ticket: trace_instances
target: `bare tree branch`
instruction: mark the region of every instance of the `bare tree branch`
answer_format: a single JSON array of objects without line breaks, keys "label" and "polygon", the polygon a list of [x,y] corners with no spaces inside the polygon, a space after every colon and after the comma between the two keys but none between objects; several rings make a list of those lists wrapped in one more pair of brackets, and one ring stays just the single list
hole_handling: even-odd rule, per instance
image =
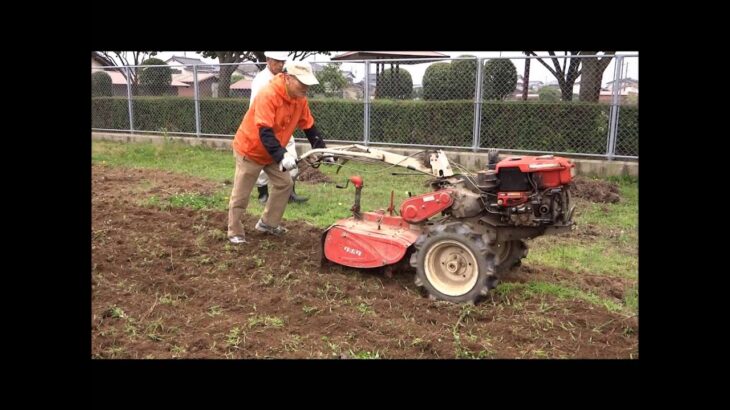
[{"label": "bare tree branch", "polygon": [[[560,88],[563,100],[568,101],[572,100],[573,93],[572,89],[576,79],[581,73],[580,68],[580,59],[570,57],[579,53],[579,51],[565,51],[562,67],[559,59],[556,55],[554,51],[547,51],[553,64],[552,68],[541,58],[537,59],[544,67],[550,71],[557,80]],[[534,51],[526,51],[525,54],[529,55],[538,56]]]},{"label": "bare tree branch", "polygon": [[[257,64],[259,70],[264,70],[266,58],[263,51],[197,51],[201,56],[209,58],[217,58],[221,64],[232,63],[240,63],[244,61],[250,61]],[[221,65],[219,73],[219,96],[227,98],[230,94],[230,80],[233,73],[238,66],[232,64],[230,65]],[[294,51],[289,53],[293,60],[297,58],[303,59],[311,55],[321,53],[329,55],[328,51]]]},{"label": "bare tree branch", "polygon": [[[138,66],[148,58],[156,55],[159,51],[133,51],[129,52],[125,51],[100,51],[100,53],[116,66]],[[139,82],[138,75],[138,67],[129,67],[130,78],[127,78],[127,70],[119,70],[132,85],[133,93],[136,94],[136,88]],[[132,57],[132,61],[129,60],[129,53]]]}]

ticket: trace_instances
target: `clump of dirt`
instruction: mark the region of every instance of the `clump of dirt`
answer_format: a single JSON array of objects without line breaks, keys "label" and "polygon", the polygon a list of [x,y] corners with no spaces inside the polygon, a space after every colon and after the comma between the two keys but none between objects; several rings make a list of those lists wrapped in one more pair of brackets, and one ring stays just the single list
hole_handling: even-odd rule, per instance
[{"label": "clump of dirt", "polygon": [[297,181],[310,184],[316,184],[320,183],[333,182],[328,176],[321,172],[318,168],[314,168],[308,165],[301,165],[299,173],[297,176]]},{"label": "clump of dirt", "polygon": [[579,176],[573,179],[571,190],[571,192],[574,196],[598,203],[618,203],[620,200],[618,184],[612,182],[597,180]]}]

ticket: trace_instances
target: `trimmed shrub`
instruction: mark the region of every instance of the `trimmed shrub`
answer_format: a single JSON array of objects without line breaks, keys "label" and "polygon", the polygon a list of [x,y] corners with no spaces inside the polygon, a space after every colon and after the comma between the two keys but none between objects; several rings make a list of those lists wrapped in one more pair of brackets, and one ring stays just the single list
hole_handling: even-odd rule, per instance
[{"label": "trimmed shrub", "polygon": [[475,58],[472,60],[453,60],[450,65],[449,82],[451,90],[450,97],[452,99],[461,99],[474,100],[477,65],[477,61],[475,56],[466,55],[462,55],[458,58],[469,57]]},{"label": "trimmed shrub", "polygon": [[378,78],[375,93],[375,98],[382,99],[393,99],[402,100],[411,98],[413,89],[413,83],[410,73],[403,69],[398,68],[397,72],[395,69],[387,69],[382,72]]},{"label": "trimmed shrub", "polygon": [[109,74],[102,71],[98,71],[91,74],[91,79],[92,97],[112,97],[112,80]]},{"label": "trimmed shrub", "polygon": [[446,100],[450,98],[450,87],[449,83],[450,71],[450,63],[441,62],[439,63],[435,63],[427,67],[422,80],[423,88],[423,100]]},{"label": "trimmed shrub", "polygon": [[515,91],[517,82],[517,73],[516,68],[512,62],[508,59],[492,59],[486,61],[484,68],[483,79],[483,99],[488,100],[502,100],[507,96],[511,94]]},{"label": "trimmed shrub", "polygon": [[143,68],[139,75],[140,90],[143,95],[154,95],[158,96],[170,94],[171,92],[172,70],[164,61],[156,58],[149,58],[142,63],[142,65],[155,66],[162,66],[160,67],[147,67]]}]

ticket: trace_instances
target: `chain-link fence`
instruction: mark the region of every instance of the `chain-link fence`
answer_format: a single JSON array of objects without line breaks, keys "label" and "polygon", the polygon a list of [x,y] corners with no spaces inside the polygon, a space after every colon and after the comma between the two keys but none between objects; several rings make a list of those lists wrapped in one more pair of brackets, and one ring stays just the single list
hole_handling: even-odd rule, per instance
[{"label": "chain-link fence", "polygon": [[[553,59],[544,57],[478,58],[468,56],[452,59],[426,60],[406,59],[311,63],[320,84],[309,87],[308,98],[317,126],[326,140],[370,144],[404,145],[481,150],[493,148],[519,152],[575,154],[611,158],[638,158],[638,79],[627,75],[629,65],[638,73],[638,55],[611,56],[597,55]],[[229,64],[92,67],[92,130],[226,137],[234,135],[249,105],[252,80],[265,64]],[[294,137],[305,138],[298,129]]]}]

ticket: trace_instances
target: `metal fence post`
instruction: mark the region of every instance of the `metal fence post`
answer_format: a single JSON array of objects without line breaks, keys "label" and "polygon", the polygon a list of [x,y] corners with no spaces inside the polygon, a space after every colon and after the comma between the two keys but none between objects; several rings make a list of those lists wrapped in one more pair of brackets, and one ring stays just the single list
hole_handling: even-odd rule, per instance
[{"label": "metal fence post", "polygon": [[619,91],[621,87],[620,81],[623,64],[623,56],[615,56],[615,64],[612,101],[610,113],[609,126],[607,141],[606,155],[608,160],[613,160],[615,153],[616,139],[618,128],[618,121],[620,105],[619,104]]},{"label": "metal fence post", "polygon": [[127,65],[126,69],[128,100],[128,106],[129,126],[129,130],[132,135],[134,133],[133,118],[132,96],[131,89],[131,74],[130,69]]},{"label": "metal fence post", "polygon": [[369,77],[369,61],[367,59],[364,64],[365,64],[364,93],[364,125],[363,144],[367,146],[369,142],[370,134],[370,100]]},{"label": "metal fence post", "polygon": [[473,144],[472,148],[474,152],[477,152],[480,146],[481,111],[482,107],[482,92],[481,88],[482,78],[482,67],[481,60],[476,58],[477,66],[475,96],[475,100],[473,134]]},{"label": "metal fence post", "polygon": [[197,70],[197,65],[193,65],[194,92],[195,121],[196,125],[196,137],[200,138],[200,121],[199,98],[199,90]]}]

